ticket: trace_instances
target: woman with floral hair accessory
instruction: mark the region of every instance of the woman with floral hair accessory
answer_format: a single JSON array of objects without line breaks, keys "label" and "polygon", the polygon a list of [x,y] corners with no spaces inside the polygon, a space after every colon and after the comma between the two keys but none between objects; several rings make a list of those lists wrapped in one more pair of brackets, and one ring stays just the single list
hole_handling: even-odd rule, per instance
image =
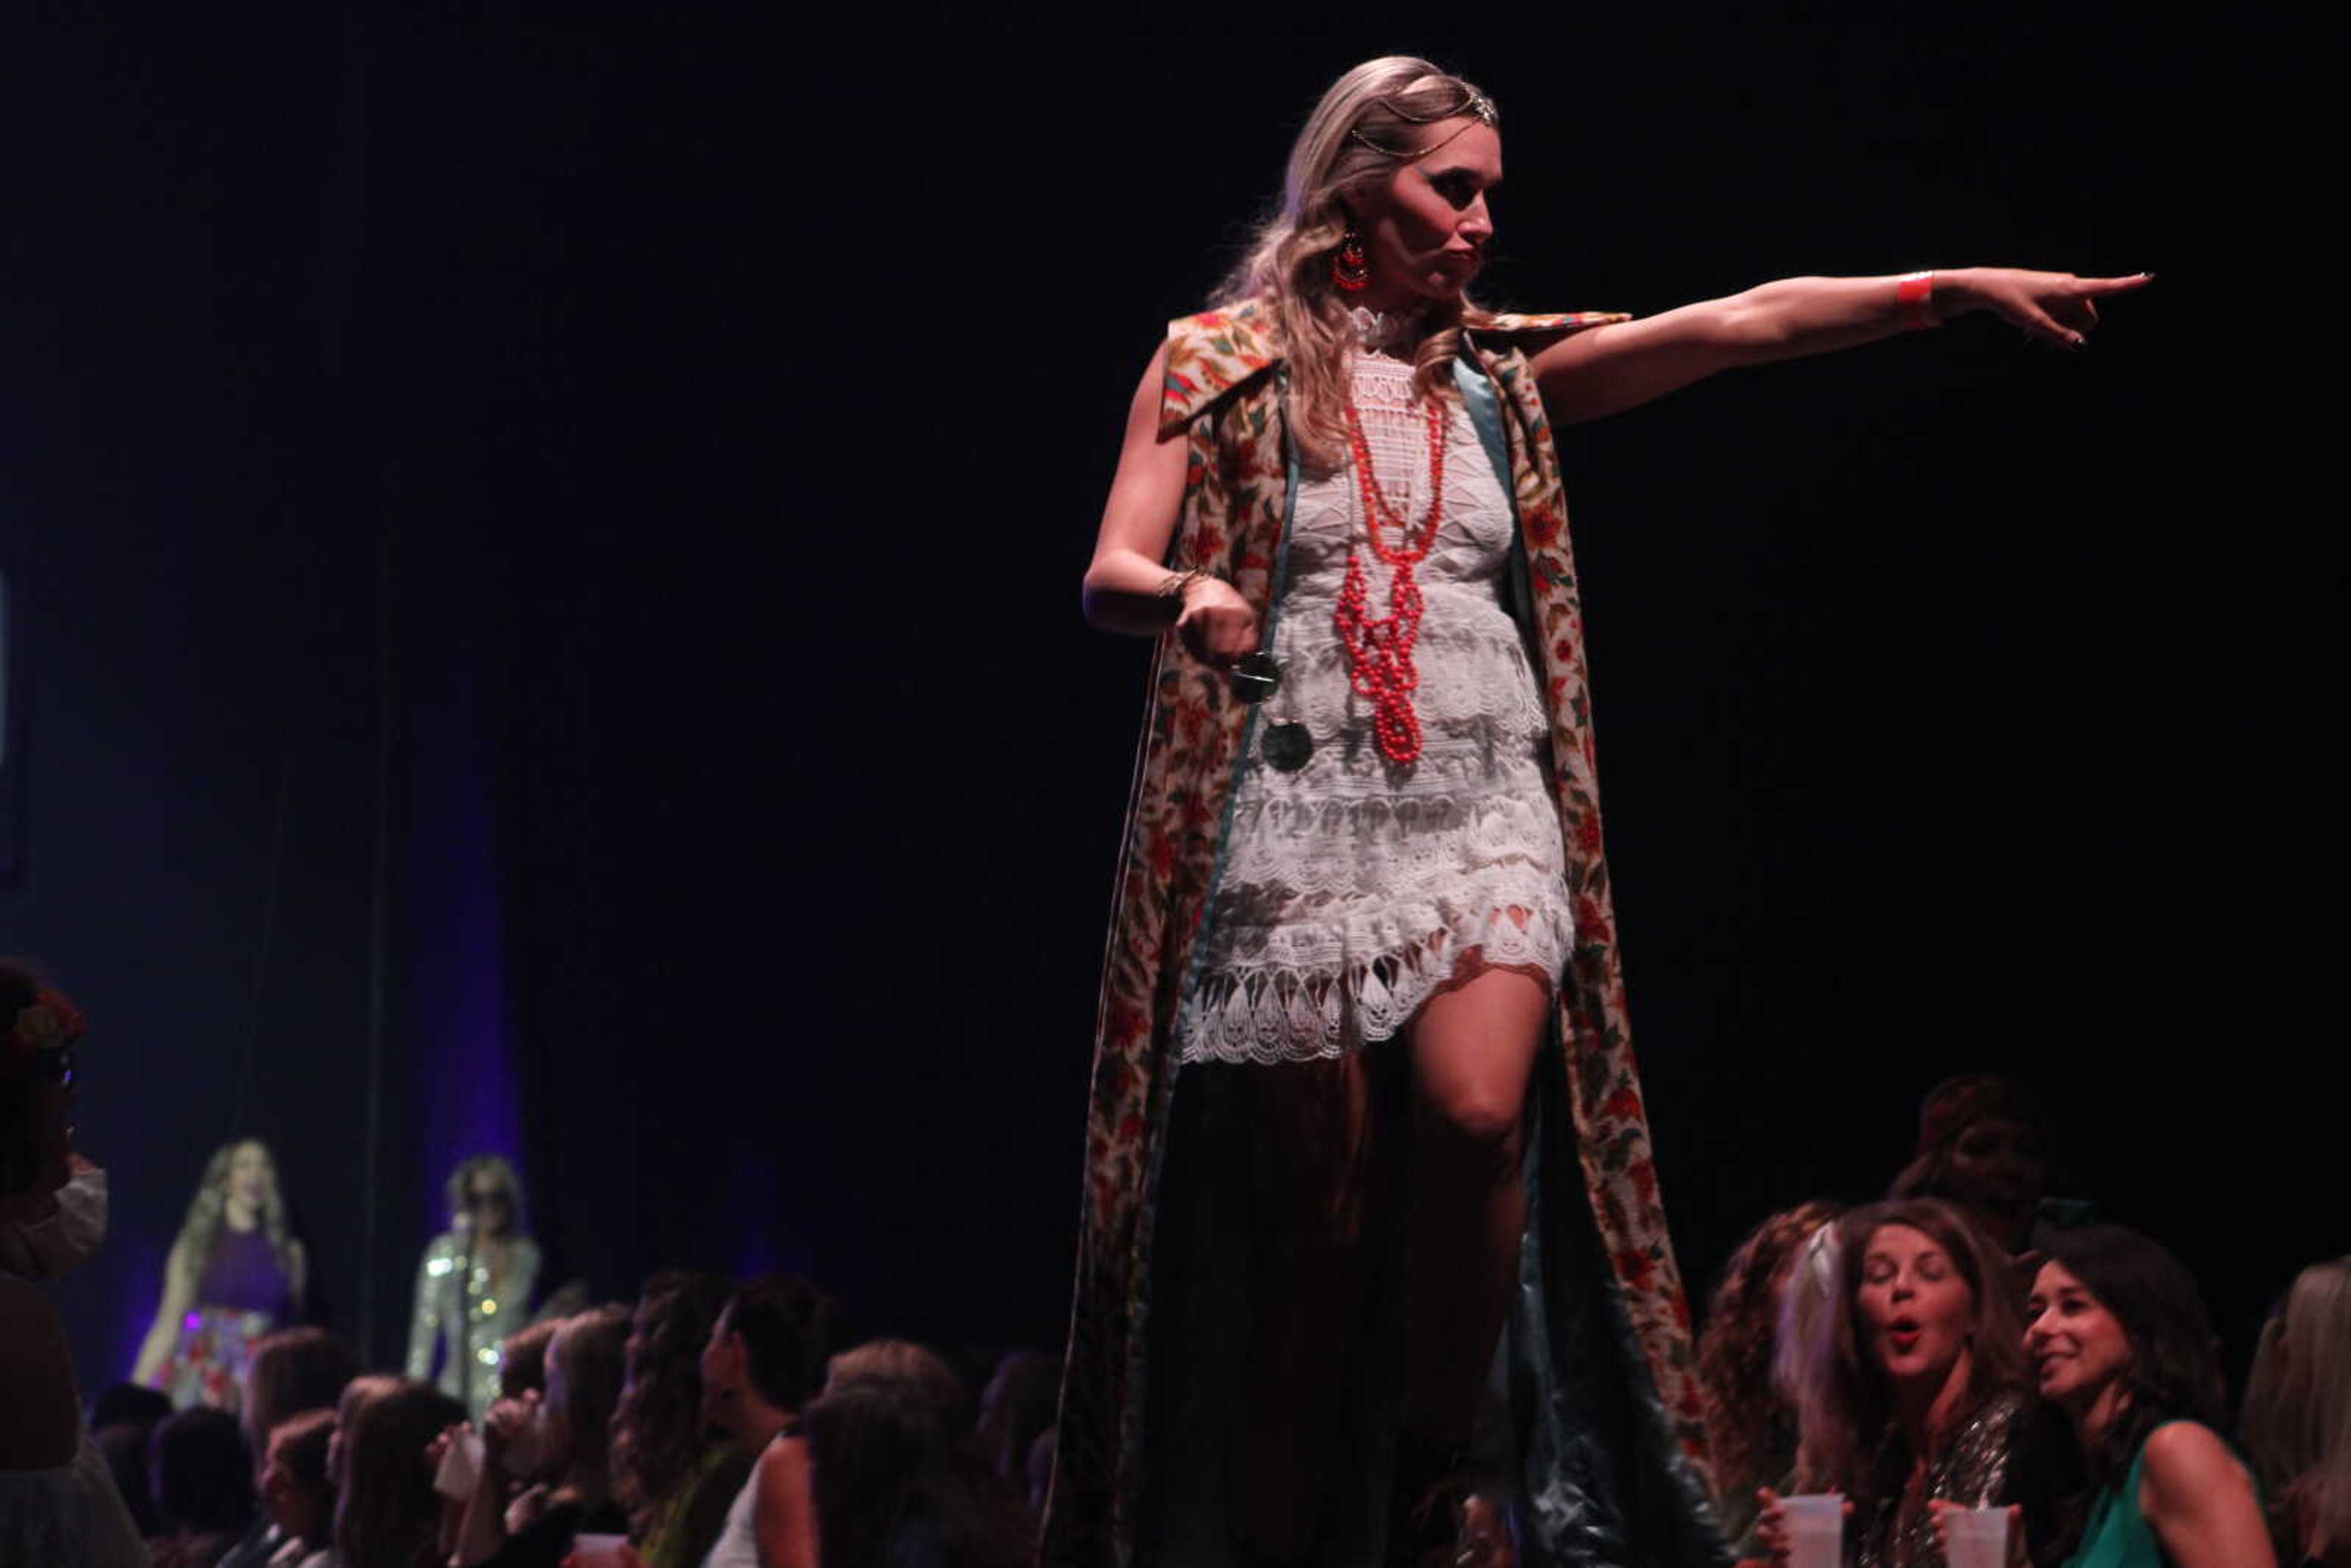
[{"label": "woman with floral hair accessory", "polygon": [[1552,426],[1628,409],[1723,370],[1855,346],[1979,309],[2070,348],[2096,322],[2096,301],[2147,282],[1988,267],[1875,278],[1792,278],[1650,317],[1497,314],[1469,298],[1496,227],[1489,195],[1503,173],[1498,110],[1485,93],[1424,60],[1393,56],[1350,69],[1326,92],[1292,146],[1281,204],[1207,311],[1176,321],[1139,382],[1084,590],[1092,623],[1158,640],[1099,1009],[1078,1271],[1046,1561],[1397,1561],[1449,1556],[1461,1522],[1462,1455],[1506,1320],[1522,1388],[1520,1476],[1529,1561],[1717,1558],[1686,1306],[1663,1218],[1615,950],[1573,563]]},{"label": "woman with floral hair accessory", "polygon": [[210,1156],[168,1259],[157,1310],[132,1370],[132,1381],[163,1388],[182,1410],[201,1404],[235,1410],[255,1343],[299,1315],[305,1294],[308,1260],[301,1241],[292,1235],[274,1156],[259,1139],[243,1138],[222,1145]]},{"label": "woman with floral hair accessory", "polygon": [[[146,1568],[150,1556],[101,1454],[84,1427],[63,1321],[48,1297],[26,1276],[0,1259],[0,1564],[72,1563],[86,1568]],[[87,1026],[73,1004],[19,962],[0,959],[0,1228],[36,1229],[55,1219],[58,1197],[74,1177],[71,1116],[76,1101],[75,1056]]]}]

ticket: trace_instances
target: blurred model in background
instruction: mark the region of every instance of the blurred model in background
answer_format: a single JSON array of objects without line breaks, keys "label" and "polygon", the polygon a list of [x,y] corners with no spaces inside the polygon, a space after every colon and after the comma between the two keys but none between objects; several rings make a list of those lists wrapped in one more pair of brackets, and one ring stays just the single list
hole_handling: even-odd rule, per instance
[{"label": "blurred model in background", "polygon": [[255,1341],[298,1317],[306,1291],[307,1262],[301,1243],[291,1235],[275,1160],[266,1145],[256,1139],[239,1139],[222,1145],[210,1157],[168,1259],[159,1305],[132,1371],[132,1380],[163,1389],[179,1409],[203,1404],[235,1410]]},{"label": "blurred model in background", "polygon": [[480,1154],[460,1162],[447,1183],[451,1227],[429,1242],[419,1265],[406,1365],[410,1378],[434,1381],[442,1391],[463,1403],[477,1422],[498,1394],[502,1340],[527,1325],[540,1264],[540,1252],[528,1234],[520,1179],[507,1159]]}]

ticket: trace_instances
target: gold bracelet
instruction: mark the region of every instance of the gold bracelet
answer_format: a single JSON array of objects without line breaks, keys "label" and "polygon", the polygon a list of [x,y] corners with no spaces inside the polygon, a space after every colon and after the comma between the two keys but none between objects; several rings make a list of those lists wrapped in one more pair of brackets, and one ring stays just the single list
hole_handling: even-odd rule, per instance
[{"label": "gold bracelet", "polygon": [[1184,594],[1192,583],[1207,579],[1210,574],[1197,568],[1179,572],[1172,572],[1157,588],[1155,597],[1167,607],[1171,620],[1182,612]]}]

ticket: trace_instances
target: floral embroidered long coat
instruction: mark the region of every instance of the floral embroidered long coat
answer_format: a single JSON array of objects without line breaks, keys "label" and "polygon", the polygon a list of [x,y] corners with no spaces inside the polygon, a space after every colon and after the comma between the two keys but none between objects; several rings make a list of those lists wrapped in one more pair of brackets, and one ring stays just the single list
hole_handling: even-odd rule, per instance
[{"label": "floral embroidered long coat", "polygon": [[[1176,1077],[1170,1027],[1214,883],[1237,762],[1253,742],[1254,711],[1168,636],[1160,639],[1118,874],[1098,1013],[1075,1298],[1042,1562],[1057,1568],[1109,1568],[1132,1562],[1144,1427],[1144,1362],[1157,1180],[1166,1152]],[[1703,1432],[1686,1300],[1668,1239],[1629,1032],[1602,834],[1579,603],[1557,455],[1521,341],[1548,340],[1622,316],[1491,317],[1466,336],[1466,356],[1494,391],[1520,530],[1539,682],[1551,716],[1554,789],[1565,843],[1578,947],[1556,999],[1576,1154],[1631,1375],[1668,1453],[1669,1490],[1695,1498],[1704,1488]],[[1251,304],[1183,319],[1171,325],[1159,433],[1188,441],[1186,496],[1169,564],[1220,575],[1264,613],[1287,520],[1291,471],[1271,312]]]}]

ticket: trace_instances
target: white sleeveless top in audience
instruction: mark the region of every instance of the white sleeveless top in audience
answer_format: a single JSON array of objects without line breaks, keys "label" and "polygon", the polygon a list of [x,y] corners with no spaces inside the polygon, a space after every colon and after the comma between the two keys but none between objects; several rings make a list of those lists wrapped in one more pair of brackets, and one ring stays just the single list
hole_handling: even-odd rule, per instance
[{"label": "white sleeveless top in audience", "polygon": [[703,1561],[702,1568],[760,1568],[755,1530],[755,1516],[758,1470],[756,1461],[727,1512],[722,1531]]}]

